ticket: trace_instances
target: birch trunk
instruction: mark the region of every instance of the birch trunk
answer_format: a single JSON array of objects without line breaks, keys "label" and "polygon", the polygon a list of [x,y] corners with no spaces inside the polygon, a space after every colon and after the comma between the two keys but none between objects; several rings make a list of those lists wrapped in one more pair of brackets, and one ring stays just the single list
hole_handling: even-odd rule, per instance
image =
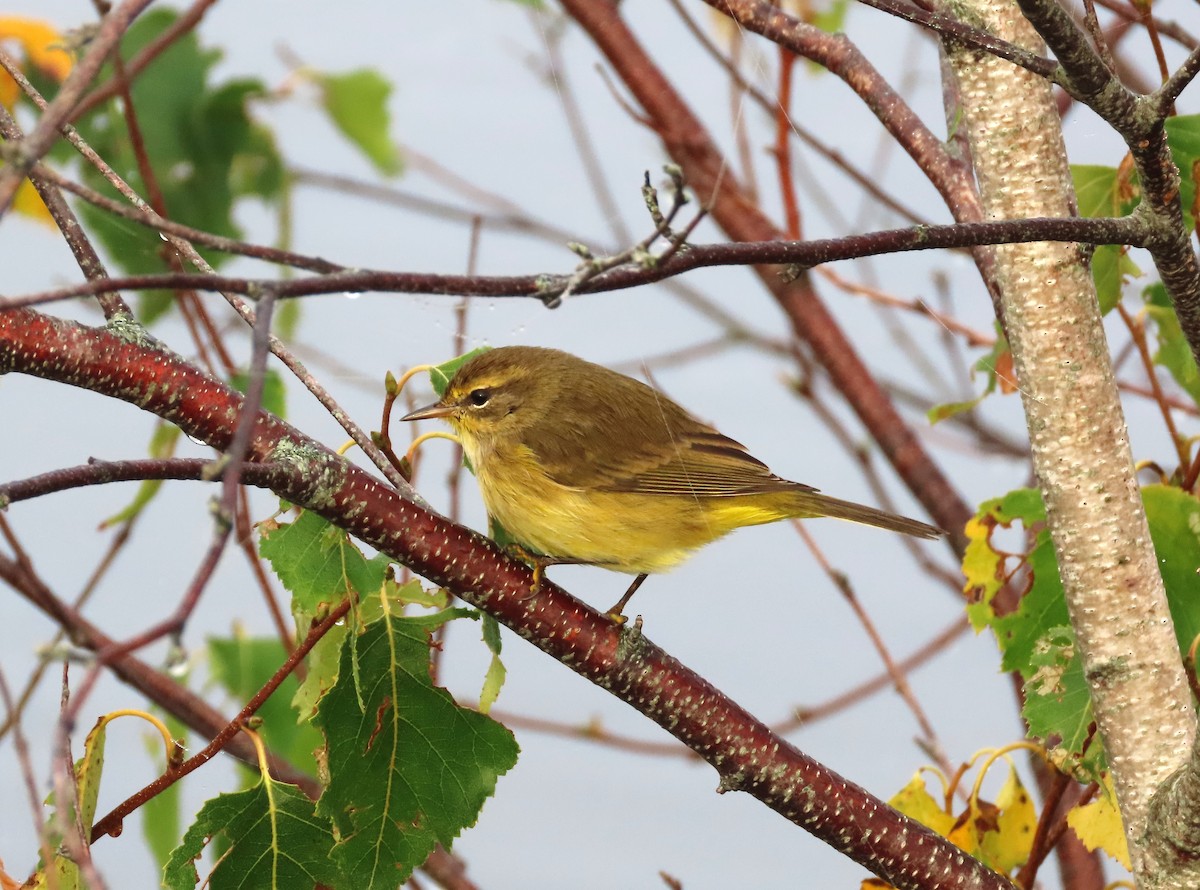
[{"label": "birch trunk", "polygon": [[[1067,602],[1124,819],[1136,878],[1143,887],[1195,887],[1194,873],[1184,884],[1175,867],[1147,854],[1144,842],[1151,796],[1187,760],[1195,732],[1195,718],[1134,472],[1128,437],[1091,275],[1077,244],[1035,243],[998,246],[996,274],[1030,437],[1035,470],[1044,499]],[[967,49],[951,47],[950,54],[987,219],[1069,216],[1074,214],[1073,189],[1057,111],[1048,82],[1002,60]],[[1014,4],[1003,0],[971,0],[963,13],[1006,40],[1043,52],[1042,42]]]}]

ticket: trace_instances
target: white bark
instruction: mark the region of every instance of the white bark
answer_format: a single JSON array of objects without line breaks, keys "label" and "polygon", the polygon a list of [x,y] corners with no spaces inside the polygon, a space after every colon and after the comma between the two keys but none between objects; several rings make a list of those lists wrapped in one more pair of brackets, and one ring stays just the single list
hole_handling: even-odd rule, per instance
[{"label": "white bark", "polygon": [[[1194,714],[1134,473],[1130,449],[1092,279],[1076,244],[1034,243],[997,247],[997,279],[1002,287],[1007,329],[1028,424],[1035,468],[1045,502],[1067,602],[1092,695],[1097,724],[1107,752],[1139,882],[1146,887],[1180,886],[1142,848],[1151,794],[1187,759],[1195,731]],[[959,48],[950,54],[988,219],[1066,216],[1073,213],[1073,191],[1058,115],[1048,83],[1005,61]],[[964,13],[1004,39],[1044,52],[1039,38],[1014,4],[1007,0],[971,0]]]}]

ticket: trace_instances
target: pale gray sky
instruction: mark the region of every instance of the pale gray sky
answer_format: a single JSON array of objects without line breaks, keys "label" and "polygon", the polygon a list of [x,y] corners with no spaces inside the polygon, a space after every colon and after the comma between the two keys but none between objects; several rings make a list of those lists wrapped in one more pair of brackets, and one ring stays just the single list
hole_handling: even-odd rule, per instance
[{"label": "pale gray sky", "polygon": [[[542,63],[544,33],[521,8],[499,0],[399,4],[374,0],[338,5],[308,0],[247,0],[216,5],[199,31],[205,42],[226,49],[218,77],[257,76],[276,87],[288,76],[280,46],[321,70],[378,67],[396,86],[391,103],[396,139],[593,244],[611,241],[572,149],[555,92],[525,62]],[[660,888],[662,869],[691,889],[853,886],[866,873],[743,794],[717,795],[714,771],[685,759],[638,756],[591,743],[518,731],[523,757],[456,848],[482,888]],[[634,602],[649,636],[768,722],[784,719],[793,707],[821,702],[881,670],[863,631],[792,529],[782,525],[740,531],[667,576],[650,579]],[[845,498],[874,501],[854,463],[781,383],[788,365],[745,349],[653,375],[670,396],[746,444],[780,474]],[[468,327],[475,342],[553,345],[605,363],[632,363],[711,337],[717,329],[659,287],[574,299],[553,313],[530,301],[474,301]],[[384,371],[449,357],[454,319],[449,298],[367,295],[308,300],[299,337],[355,369],[353,376],[314,368],[362,425],[376,426]],[[18,478],[88,459],[138,457],[152,420],[133,408],[12,375],[0,381],[0,477]],[[297,191],[294,248],[346,264],[403,270],[464,271],[467,230],[319,189]],[[116,637],[172,610],[208,542],[207,490],[179,483],[152,509],[138,544],[124,555],[88,613]],[[904,656],[951,621],[961,607],[945,588],[924,577],[895,537],[829,521],[808,524],[831,560],[849,576],[897,656]],[[1022,730],[990,637],[965,637],[911,680],[953,762],[1018,738]],[[916,723],[895,695],[887,694],[791,737],[803,750],[886,800],[928,759],[912,743]],[[640,237],[648,228],[638,191],[644,169],[656,176],[665,159],[657,140],[627,117],[595,69],[595,50],[576,33],[565,44],[571,79],[627,225]],[[630,709],[506,632],[508,681],[497,708],[662,741],[668,737]],[[132,489],[111,487],[50,497],[9,510],[41,569],[62,596],[73,596],[108,542],[96,523],[126,502]],[[625,3],[623,9],[716,131],[728,133],[727,81],[695,52],[666,5]],[[912,73],[919,110],[939,133],[940,103],[932,46],[912,28],[856,8],[846,29],[887,74]],[[864,167],[877,162],[879,128],[843,87],[799,67],[796,111]],[[279,134],[283,151],[294,164],[369,178],[371,170],[304,98],[255,109]],[[991,308],[972,270],[961,258],[906,256],[877,261],[859,273],[901,295],[931,297],[930,267],[949,273],[957,315],[980,329],[990,329]],[[61,241],[25,221],[8,218],[0,238],[0,293],[17,293],[78,279]],[[236,620],[253,633],[270,632],[263,610],[245,606],[250,588],[242,561],[231,551],[188,632],[197,653],[205,633],[225,633]],[[784,318],[749,272],[714,269],[686,280],[766,334],[786,336]],[[17,877],[32,867],[36,851],[10,743],[0,745],[0,797],[11,803],[0,825],[0,857]],[[834,292],[828,298],[864,356],[891,375],[920,383],[872,308]],[[560,246],[487,233],[480,248],[480,272],[569,271],[575,258]],[[12,595],[0,633],[0,658],[10,683],[19,683],[54,628]],[[114,730],[101,810],[152,778],[138,727]],[[94,853],[111,886],[153,886],[158,875],[138,839],[136,817],[123,838],[97,843]],[[939,457],[969,500],[995,496],[1027,480],[1020,464],[982,463],[940,448]],[[459,696],[476,695],[487,661],[471,626],[454,626],[446,661],[448,687]],[[624,589],[626,578],[592,568],[559,568],[551,575],[594,605],[605,607]],[[906,160],[887,148],[882,176],[938,222],[948,218]],[[72,28],[90,16],[84,0],[9,0],[4,8]],[[345,438],[305,395],[291,391],[291,422],[332,446]],[[235,787],[229,766],[215,764],[188,778],[186,819],[209,795]],[[1121,149],[1084,119],[1078,123],[1080,160],[1116,164]],[[434,442],[420,487],[435,505],[446,506],[442,480],[450,449]],[[100,712],[141,703],[131,691],[109,682],[90,701],[81,730]],[[47,683],[25,719],[31,737],[51,724],[59,692]],[[855,227],[899,224],[854,198],[842,211]],[[987,416],[1022,435],[1015,398],[989,403]],[[449,197],[440,184],[415,170],[396,184],[427,196]],[[274,240],[271,217],[250,209],[243,218],[251,240]],[[804,223],[814,237],[848,231],[812,208]],[[906,326],[936,356],[938,330],[919,320]],[[468,483],[464,521],[484,529],[483,509]],[[921,514],[884,468],[898,510]],[[758,150],[760,184],[775,192],[769,158]],[[179,326],[166,324],[158,334],[186,352]],[[837,194],[841,184],[818,163],[814,175]],[[1195,6],[1175,3],[1171,14],[1196,20]],[[953,433],[925,429],[922,436],[944,444]],[[45,748],[35,748],[35,766],[46,775]],[[922,544],[933,557],[948,562],[940,545]],[[259,497],[260,517],[272,510],[271,499]]]}]

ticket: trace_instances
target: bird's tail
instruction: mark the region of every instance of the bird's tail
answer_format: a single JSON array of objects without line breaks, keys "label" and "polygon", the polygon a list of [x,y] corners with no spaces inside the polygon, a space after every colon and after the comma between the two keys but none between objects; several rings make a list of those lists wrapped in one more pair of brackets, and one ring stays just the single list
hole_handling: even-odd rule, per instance
[{"label": "bird's tail", "polygon": [[946,535],[943,530],[923,522],[860,504],[834,498],[815,492],[794,493],[790,503],[795,506],[792,515],[798,518],[826,516],[860,523],[921,538],[933,539]]}]

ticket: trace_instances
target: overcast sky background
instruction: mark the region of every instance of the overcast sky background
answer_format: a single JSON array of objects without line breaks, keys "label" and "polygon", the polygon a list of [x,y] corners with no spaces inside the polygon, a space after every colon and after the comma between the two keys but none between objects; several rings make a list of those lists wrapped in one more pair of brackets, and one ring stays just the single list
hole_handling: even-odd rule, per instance
[{"label": "overcast sky background", "polygon": [[[206,44],[226,51],[215,77],[258,76],[274,87],[289,76],[280,47],[320,70],[375,66],[395,84],[391,105],[396,140],[597,246],[613,243],[572,147],[555,85],[540,78],[546,34],[521,7],[497,0],[399,4],[374,0],[338,5],[306,0],[248,0],[216,4],[198,31]],[[743,794],[716,795],[716,773],[685,758],[635,755],[598,744],[518,731],[523,757],[456,848],[481,887],[660,888],[662,869],[689,888],[855,886],[866,873]],[[650,579],[633,603],[650,637],[769,723],[786,718],[790,708],[822,702],[881,670],[862,628],[791,528],[780,525],[743,531],[707,549],[672,574]],[[783,384],[789,365],[747,348],[653,372],[656,383],[683,405],[744,443],[778,473],[842,497],[874,502],[855,463]],[[384,372],[452,355],[453,299],[370,294],[306,300],[299,338],[341,364],[310,360],[325,384],[364,427],[377,427]],[[552,345],[635,373],[643,360],[711,338],[718,330],[661,287],[571,299],[557,312],[520,300],[472,301],[468,323],[472,343]],[[13,479],[97,458],[140,457],[153,419],[130,406],[12,375],[0,381],[0,476]],[[467,228],[326,191],[303,187],[296,192],[294,249],[342,263],[407,271],[462,272],[469,252]],[[209,489],[180,482],[160,498],[87,613],[119,638],[172,610],[210,541]],[[898,539],[876,530],[827,521],[807,525],[835,566],[846,572],[897,657],[904,657],[960,614],[960,602],[919,571]],[[1021,736],[1008,678],[997,673],[994,641],[967,635],[910,679],[953,763]],[[912,742],[917,725],[897,696],[887,693],[790,737],[801,749],[886,800],[929,760]],[[96,524],[128,502],[132,486],[110,486],[17,504],[8,513],[41,570],[62,597],[74,597],[109,541]],[[638,191],[645,169],[657,176],[665,159],[658,141],[629,118],[600,77],[591,44],[575,32],[563,44],[570,79],[628,227],[640,237],[649,228]],[[630,709],[505,631],[507,682],[497,708],[660,742],[670,738]],[[936,221],[949,221],[931,189],[892,148],[879,149],[879,128],[846,89],[799,66],[795,113]],[[696,50],[665,3],[624,3],[623,11],[727,147],[727,79]],[[884,73],[913,85],[914,105],[936,131],[943,132],[934,48],[914,28],[855,7],[845,29]],[[932,297],[931,269],[947,274],[959,318],[989,330],[992,310],[971,266],[962,257],[907,255],[837,268],[907,297]],[[254,111],[274,128],[291,164],[373,179],[372,170],[304,95]],[[0,293],[13,294],[76,281],[79,274],[56,235],[10,215],[0,233]],[[227,633],[235,619],[252,633],[271,633],[242,561],[229,551],[188,632],[197,659],[205,633]],[[788,324],[752,274],[741,270],[706,270],[686,280],[766,335],[786,337]],[[819,285],[864,357],[891,376],[924,387],[873,308]],[[1026,482],[1025,466],[955,454],[953,430],[922,428],[958,488],[974,503]],[[36,849],[11,744],[0,745],[0,856],[16,877],[32,868]],[[569,271],[576,260],[564,247],[487,231],[480,244],[479,271],[496,274]],[[0,628],[0,661],[10,684],[20,684],[53,628],[11,593]],[[805,234],[814,238],[900,224],[854,196],[822,162],[801,160],[839,200],[842,222],[806,203]],[[154,777],[139,725],[112,728],[101,812]],[[154,886],[158,872],[138,841],[136,816],[122,839],[97,843],[94,855],[111,886]],[[453,626],[445,662],[449,689],[464,697],[476,696],[487,661],[473,626]],[[616,599],[628,579],[599,569],[563,567],[550,573],[570,590],[601,609]],[[1069,129],[1075,162],[1117,164],[1123,147],[1079,111]],[[40,16],[65,29],[91,19],[84,0],[9,0],[0,11]],[[298,387],[290,389],[289,421],[335,448],[346,437]],[[206,797],[235,788],[233,769],[219,761],[186,779],[186,819]],[[443,509],[451,449],[434,442],[419,485]],[[1139,405],[1132,414],[1136,457],[1168,455],[1159,424]],[[101,712],[142,703],[137,695],[109,681],[89,701],[80,732]],[[53,724],[59,690],[51,678],[26,714],[27,733]],[[1013,397],[990,400],[985,415],[1023,441],[1019,403]],[[397,187],[466,206],[414,165]],[[240,218],[251,241],[274,241],[272,214],[249,207]],[[932,324],[905,319],[954,387]],[[476,492],[466,484],[464,522],[487,527]],[[180,351],[191,351],[179,325],[169,321],[155,332]],[[899,511],[922,512],[883,468]],[[768,155],[756,146],[761,186],[775,191]],[[1195,29],[1196,6],[1175,2],[1168,13]],[[59,306],[52,311],[94,321],[91,307]],[[921,544],[929,555],[949,566],[944,545]],[[257,497],[258,519],[272,512],[272,499]],[[755,139],[770,138],[752,107]],[[45,776],[45,749],[33,759]],[[239,261],[229,272],[260,269]],[[717,238],[708,226],[694,240]]]}]

